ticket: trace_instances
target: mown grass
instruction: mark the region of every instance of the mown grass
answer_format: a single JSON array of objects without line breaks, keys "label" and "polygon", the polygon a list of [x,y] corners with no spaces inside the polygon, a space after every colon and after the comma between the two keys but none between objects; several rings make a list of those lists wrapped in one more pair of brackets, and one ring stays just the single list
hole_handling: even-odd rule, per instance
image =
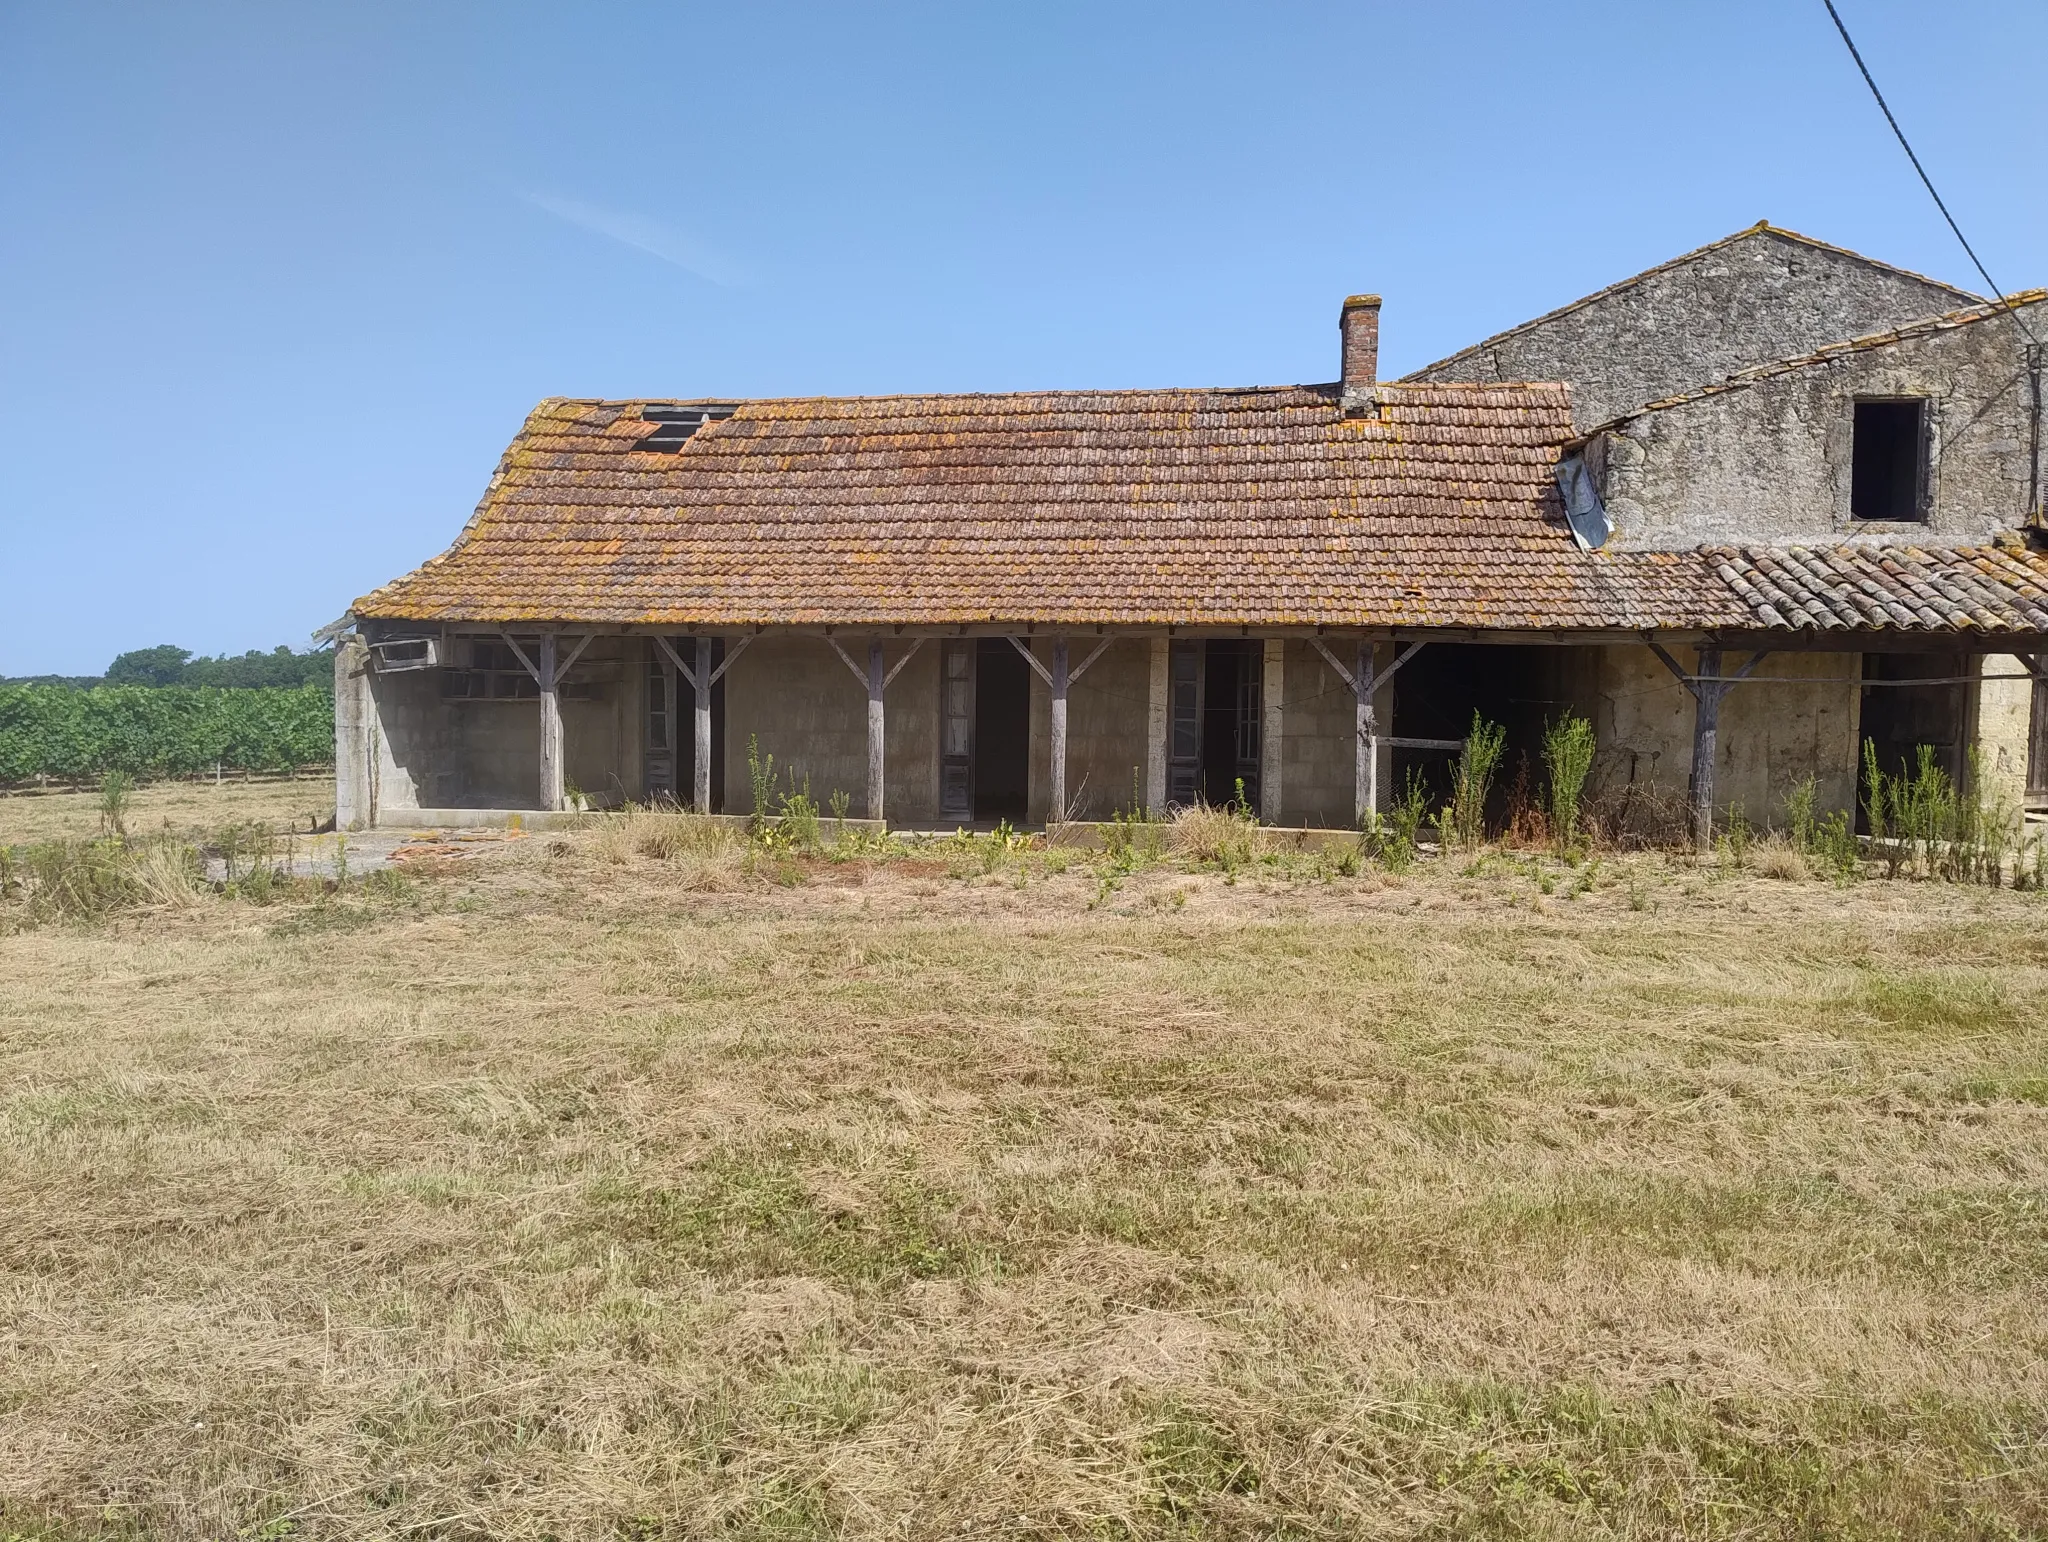
[{"label": "mown grass", "polygon": [[750,851],[679,823],[538,840],[374,893],[221,897],[0,939],[0,1529],[47,1536],[2013,1538],[2048,1530],[2048,911],[2032,892],[1709,875],[1650,856],[1574,865],[1527,857],[1384,870],[1211,850],[1050,851],[968,838],[923,853]]}]

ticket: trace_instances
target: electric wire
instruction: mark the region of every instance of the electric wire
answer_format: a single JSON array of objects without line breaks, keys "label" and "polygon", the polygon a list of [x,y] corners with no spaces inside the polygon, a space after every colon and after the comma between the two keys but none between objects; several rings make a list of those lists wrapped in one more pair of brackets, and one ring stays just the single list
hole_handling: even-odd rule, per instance
[{"label": "electric wire", "polygon": [[2030,342],[2038,346],[2040,341],[1986,269],[1943,200],[1885,99],[1832,0],[1822,0],[1861,75],[1917,174],[1945,220],[1989,289],[1994,302],[2009,314]]}]

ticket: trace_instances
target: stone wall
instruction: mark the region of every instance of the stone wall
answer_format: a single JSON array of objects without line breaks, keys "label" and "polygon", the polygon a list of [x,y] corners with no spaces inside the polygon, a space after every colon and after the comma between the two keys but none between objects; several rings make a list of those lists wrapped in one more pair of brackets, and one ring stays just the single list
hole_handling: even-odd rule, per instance
[{"label": "stone wall", "polygon": [[[1715,779],[1716,804],[1723,810],[1739,806],[1757,826],[1781,822],[1785,795],[1808,774],[1816,777],[1817,806],[1824,812],[1855,807],[1859,745],[1861,655],[1856,653],[1786,653],[1770,655],[1755,672],[1766,679],[1735,686],[1722,702]],[[1597,708],[1593,721],[1598,749],[1592,786],[1599,796],[1615,801],[1634,785],[1644,798],[1675,805],[1687,797],[1695,720],[1693,698],[1647,647],[1617,646],[1588,650]],[[1747,655],[1731,648],[1723,664],[1731,672],[1747,662]],[[1696,662],[1689,653],[1678,653],[1678,662],[1689,668]]]},{"label": "stone wall", "polygon": [[1571,383],[1575,423],[1581,432],[1658,399],[1719,381],[1744,367],[1804,354],[1818,347],[1975,304],[1975,297],[1937,283],[1761,227],[1697,252],[1418,371],[1407,379],[1422,381],[1565,381]]},{"label": "stone wall", "polygon": [[[2026,520],[2032,440],[2031,397],[2015,324],[2003,316],[1851,354],[1630,419],[1596,438],[1588,452],[1615,528],[1615,548],[1685,549],[1704,543],[1787,545],[1904,539],[1943,545],[1981,543]],[[1933,412],[1930,519],[1923,523],[1853,520],[1850,511],[1854,410],[1857,397],[1926,396]],[[2037,330],[2048,331],[2048,305],[2026,306]]]}]

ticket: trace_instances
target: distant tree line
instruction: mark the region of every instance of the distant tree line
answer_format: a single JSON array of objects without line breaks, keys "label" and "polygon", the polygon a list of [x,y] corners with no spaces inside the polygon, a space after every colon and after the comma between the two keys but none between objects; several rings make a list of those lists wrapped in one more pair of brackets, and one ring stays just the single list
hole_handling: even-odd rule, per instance
[{"label": "distant tree line", "polygon": [[116,657],[102,676],[38,675],[0,678],[0,686],[35,684],[82,689],[103,685],[131,685],[151,687],[198,686],[232,689],[294,688],[316,684],[331,690],[333,663],[332,650],[317,649],[300,652],[281,645],[267,653],[254,649],[240,655],[196,656],[189,650],[168,644],[124,652]]},{"label": "distant tree line", "polygon": [[296,652],[288,647],[208,658],[169,644],[119,654],[102,676],[0,679],[0,785],[50,779],[77,782],[115,771],[146,778],[223,771],[278,771],[332,760],[332,651]]}]

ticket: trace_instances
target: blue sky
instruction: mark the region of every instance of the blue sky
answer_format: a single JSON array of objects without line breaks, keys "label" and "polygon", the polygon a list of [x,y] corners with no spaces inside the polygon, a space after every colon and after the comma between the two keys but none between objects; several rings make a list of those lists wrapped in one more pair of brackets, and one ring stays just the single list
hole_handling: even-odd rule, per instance
[{"label": "blue sky", "polygon": [[[544,396],[730,396],[1327,380],[1336,373],[1336,308],[1350,291],[1384,294],[1383,369],[1393,374],[1761,218],[1980,288],[1854,74],[1819,1],[1036,6],[71,4],[0,3],[0,674],[97,671],[119,650],[171,640],[205,652],[298,643],[360,593],[441,549],[458,530],[527,408]],[[2009,289],[2048,281],[2047,4],[1959,0],[1935,13],[1900,0],[1838,0],[1881,83],[1992,273]]]}]

